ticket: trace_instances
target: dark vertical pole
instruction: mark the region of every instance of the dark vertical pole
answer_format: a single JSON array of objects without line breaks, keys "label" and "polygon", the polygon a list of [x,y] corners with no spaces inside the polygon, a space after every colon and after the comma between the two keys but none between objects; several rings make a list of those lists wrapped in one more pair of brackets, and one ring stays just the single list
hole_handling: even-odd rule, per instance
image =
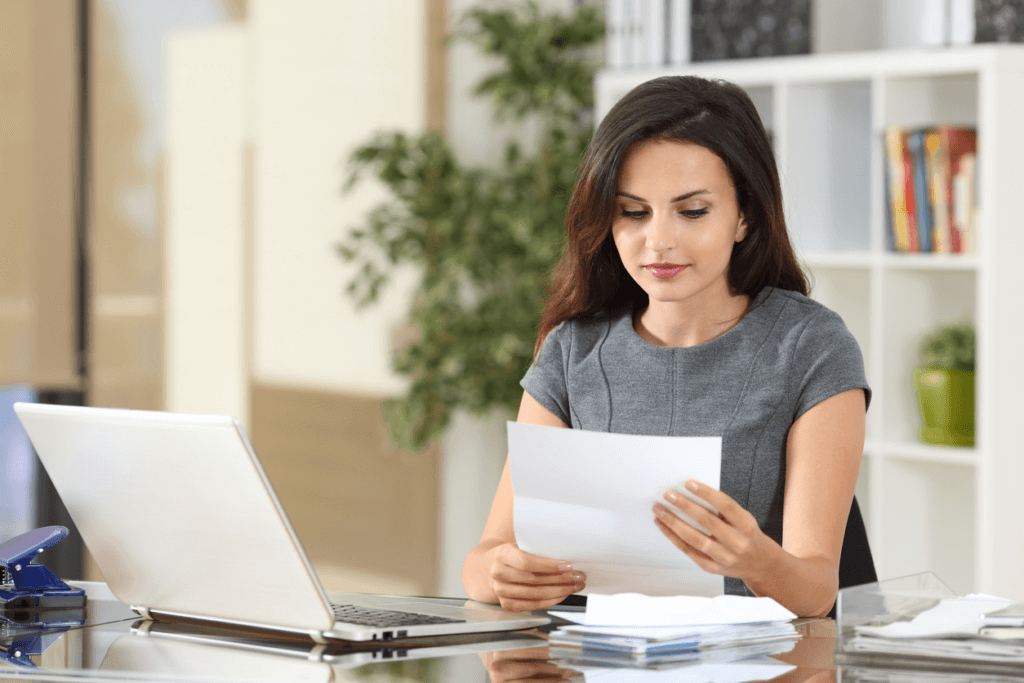
[{"label": "dark vertical pole", "polygon": [[[76,331],[75,348],[79,386],[77,390],[41,390],[38,396],[38,402],[65,405],[84,405],[88,386],[88,263],[87,234],[89,207],[90,136],[89,105],[89,11],[90,0],[74,0],[76,4],[76,37],[77,75],[76,79],[77,133],[78,137],[75,185],[75,235]],[[37,526],[60,525],[67,527],[70,533],[66,539],[40,557],[40,562],[60,577],[67,579],[81,579],[83,571],[83,541],[66,508],[60,499],[48,475],[37,459],[35,480],[36,520]]]},{"label": "dark vertical pole", "polygon": [[78,42],[78,146],[75,224],[78,304],[77,309],[77,364],[81,391],[84,397],[89,387],[89,315],[89,281],[88,234],[91,169],[90,160],[91,145],[90,76],[90,0],[77,0]]}]

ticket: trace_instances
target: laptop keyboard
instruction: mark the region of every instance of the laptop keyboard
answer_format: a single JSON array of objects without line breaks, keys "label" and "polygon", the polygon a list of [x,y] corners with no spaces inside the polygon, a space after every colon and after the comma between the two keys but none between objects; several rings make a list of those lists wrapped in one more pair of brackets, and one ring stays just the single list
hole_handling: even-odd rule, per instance
[{"label": "laptop keyboard", "polygon": [[331,603],[336,619],[341,622],[372,627],[390,627],[424,625],[452,623],[464,623],[465,620],[399,611],[361,607],[353,605]]}]

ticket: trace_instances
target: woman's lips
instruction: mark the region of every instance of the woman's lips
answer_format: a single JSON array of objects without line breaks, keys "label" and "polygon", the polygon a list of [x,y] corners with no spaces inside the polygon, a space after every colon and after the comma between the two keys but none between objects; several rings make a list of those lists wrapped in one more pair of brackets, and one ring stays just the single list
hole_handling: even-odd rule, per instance
[{"label": "woman's lips", "polygon": [[683,265],[667,263],[657,263],[643,266],[650,271],[654,276],[660,279],[669,279],[677,275],[684,270],[687,266]]}]

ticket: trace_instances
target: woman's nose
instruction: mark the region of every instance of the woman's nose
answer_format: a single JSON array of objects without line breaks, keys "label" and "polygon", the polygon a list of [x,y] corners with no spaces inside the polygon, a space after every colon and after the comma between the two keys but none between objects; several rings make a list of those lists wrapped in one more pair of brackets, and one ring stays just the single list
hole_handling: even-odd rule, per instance
[{"label": "woman's nose", "polygon": [[646,247],[652,251],[661,252],[667,251],[672,249],[676,246],[675,241],[676,239],[674,227],[669,217],[663,212],[654,212],[648,224],[646,234]]}]

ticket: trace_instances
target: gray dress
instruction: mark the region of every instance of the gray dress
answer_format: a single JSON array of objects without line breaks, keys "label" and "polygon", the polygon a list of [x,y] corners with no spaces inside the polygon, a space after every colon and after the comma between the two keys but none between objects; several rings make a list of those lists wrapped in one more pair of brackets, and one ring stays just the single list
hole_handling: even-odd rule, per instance
[{"label": "gray dress", "polygon": [[[528,394],[574,429],[633,434],[722,437],[721,489],[754,515],[764,533],[781,544],[786,441],[790,427],[797,418],[820,401],[847,390],[862,388],[870,401],[860,348],[838,314],[801,294],[768,287],[758,294],[744,318],[724,335],[695,347],[673,348],[652,345],[635,334],[630,313],[563,322],[547,336],[538,358],[520,383]],[[726,593],[750,594],[741,580],[726,577]]]}]

